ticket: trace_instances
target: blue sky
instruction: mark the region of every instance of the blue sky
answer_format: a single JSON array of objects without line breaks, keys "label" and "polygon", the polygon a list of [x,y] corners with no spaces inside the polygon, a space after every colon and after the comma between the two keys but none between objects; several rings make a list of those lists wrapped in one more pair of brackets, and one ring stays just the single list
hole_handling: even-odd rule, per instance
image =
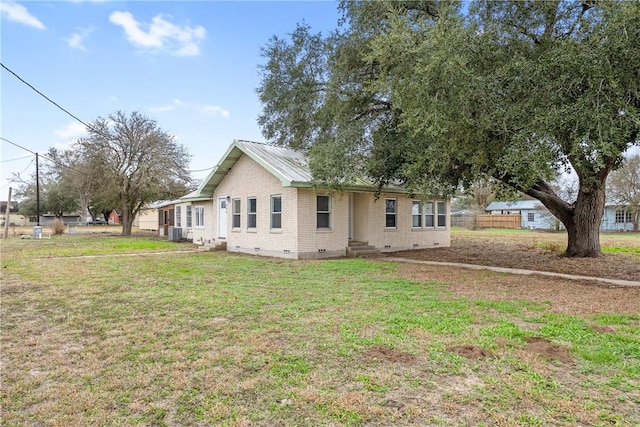
[{"label": "blue sky", "polygon": [[[316,31],[329,31],[336,28],[339,16],[336,2],[330,1],[68,1],[16,1],[0,0],[1,60],[3,64],[61,106],[85,122],[107,116],[118,109],[126,112],[139,111],[156,120],[162,129],[175,135],[177,141],[185,146],[193,157],[188,169],[199,170],[213,167],[234,139],[264,141],[256,121],[261,108],[255,90],[260,80],[258,65],[265,62],[259,51],[273,35],[284,36],[295,29],[296,24],[304,21]],[[5,70],[0,69],[1,109],[0,136],[31,150],[44,154],[51,147],[65,147],[83,134],[83,125],[53,105]],[[35,170],[32,154],[1,140],[1,162],[0,199],[6,199],[12,171],[28,175]],[[209,171],[193,172],[194,178],[203,179]]]}]

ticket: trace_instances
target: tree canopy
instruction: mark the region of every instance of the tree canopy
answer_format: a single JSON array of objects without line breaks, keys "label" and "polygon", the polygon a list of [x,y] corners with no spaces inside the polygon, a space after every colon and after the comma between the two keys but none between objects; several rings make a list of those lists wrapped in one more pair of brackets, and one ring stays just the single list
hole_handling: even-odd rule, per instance
[{"label": "tree canopy", "polygon": [[100,183],[107,193],[103,196],[111,199],[121,211],[124,235],[131,235],[131,227],[136,214],[148,203],[160,199],[173,198],[185,193],[190,179],[188,169],[189,155],[185,147],[175,142],[173,136],[161,129],[155,121],[136,111],[127,116],[123,111],[117,111],[106,118],[99,118],[93,121],[87,129],[89,136],[78,141],[73,148],[88,165],[93,165],[93,180]]},{"label": "tree canopy", "polygon": [[[600,254],[599,227],[604,209],[606,177],[619,166],[628,147],[639,144],[640,114],[640,3],[621,1],[599,2],[563,1],[525,2],[479,1],[468,3],[435,0],[431,1],[345,1],[340,4],[343,14],[340,28],[327,36],[313,33],[310,27],[300,24],[288,39],[274,36],[263,49],[262,82],[257,90],[264,109],[258,120],[265,137],[273,143],[308,150],[311,168],[318,182],[338,187],[358,174],[365,174],[381,185],[399,181],[418,194],[450,194],[485,177],[540,200],[568,229],[568,256],[596,256]],[[573,168],[580,180],[576,202],[564,202],[550,183],[560,173]]]}]

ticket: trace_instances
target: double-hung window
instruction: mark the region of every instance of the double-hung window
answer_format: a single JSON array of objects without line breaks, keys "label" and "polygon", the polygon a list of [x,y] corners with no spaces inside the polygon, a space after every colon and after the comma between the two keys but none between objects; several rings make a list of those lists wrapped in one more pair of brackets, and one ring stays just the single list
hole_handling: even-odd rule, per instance
[{"label": "double-hung window", "polygon": [[326,195],[317,195],[317,229],[330,228],[331,201],[330,196]]},{"label": "double-hung window", "polygon": [[192,207],[191,205],[187,205],[186,208],[186,224],[187,228],[191,228],[192,226]]},{"label": "double-hung window", "polygon": [[281,229],[282,211],[282,198],[279,194],[275,196],[271,196],[271,201],[270,206],[271,204],[270,227],[272,229]]},{"label": "double-hung window", "polygon": [[257,199],[254,197],[252,197],[247,199],[247,228],[251,229],[255,229],[257,226]]},{"label": "double-hung window", "polygon": [[385,228],[396,228],[397,216],[397,199],[393,198],[385,199]]},{"label": "double-hung window", "polygon": [[204,206],[196,206],[195,209],[195,227],[200,228],[204,228],[205,224],[204,216],[205,210]]},{"label": "double-hung window", "polygon": [[241,227],[241,214],[240,210],[241,206],[241,200],[239,199],[233,199],[232,202],[232,228],[236,229]]},{"label": "double-hung window", "polygon": [[176,223],[176,227],[181,227],[181,206],[176,206],[175,211]]},{"label": "double-hung window", "polygon": [[425,222],[424,226],[427,227],[434,227],[435,223],[434,221],[435,217],[434,212],[434,202],[425,202],[424,205],[425,218]]},{"label": "double-hung window", "polygon": [[413,201],[412,204],[412,227],[417,228],[422,227],[422,202],[420,201]]},{"label": "double-hung window", "polygon": [[437,226],[440,227],[446,227],[446,203],[443,201],[438,201],[437,204]]}]

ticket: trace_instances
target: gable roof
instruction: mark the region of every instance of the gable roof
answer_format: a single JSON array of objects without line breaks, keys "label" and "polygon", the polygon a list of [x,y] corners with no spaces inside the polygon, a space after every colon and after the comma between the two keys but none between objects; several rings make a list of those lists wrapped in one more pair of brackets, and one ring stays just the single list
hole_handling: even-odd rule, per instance
[{"label": "gable roof", "polygon": [[[277,178],[281,183],[283,187],[296,187],[309,188],[313,187],[313,179],[306,156],[301,152],[292,149],[243,140],[235,140],[218,163],[196,191],[185,196],[180,200],[200,200],[213,197],[215,190],[243,154],[249,157]],[[373,191],[377,189],[373,184],[362,182],[355,186],[347,186],[347,189],[355,189]],[[407,191],[399,187],[388,187],[383,191],[407,193]]]},{"label": "gable roof", "polygon": [[485,211],[504,210],[534,210],[545,209],[541,202],[537,200],[520,200],[516,201],[495,201],[489,204],[485,209]]}]

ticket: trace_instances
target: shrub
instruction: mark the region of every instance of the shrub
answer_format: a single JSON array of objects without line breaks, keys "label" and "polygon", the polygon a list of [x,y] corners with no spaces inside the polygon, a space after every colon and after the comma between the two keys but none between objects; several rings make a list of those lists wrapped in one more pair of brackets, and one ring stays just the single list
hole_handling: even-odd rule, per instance
[{"label": "shrub", "polygon": [[67,227],[63,220],[59,219],[55,219],[52,224],[53,234],[56,235],[61,235],[65,233]]}]

